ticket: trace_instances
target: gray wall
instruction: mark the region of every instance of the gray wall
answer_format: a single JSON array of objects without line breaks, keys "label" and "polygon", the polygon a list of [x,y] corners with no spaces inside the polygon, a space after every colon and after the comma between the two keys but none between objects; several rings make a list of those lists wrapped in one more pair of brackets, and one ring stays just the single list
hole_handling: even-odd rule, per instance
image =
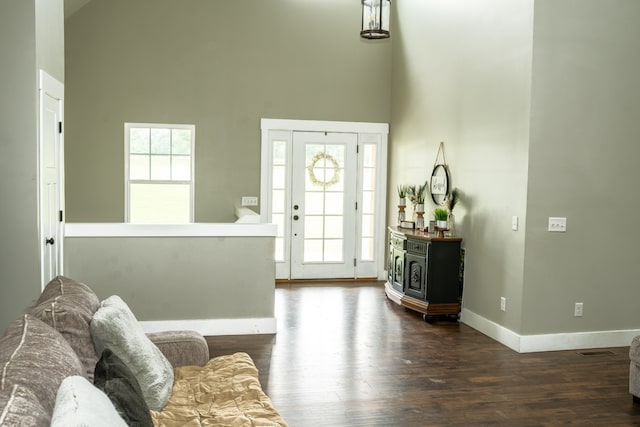
[{"label": "gray wall", "polygon": [[66,237],[65,242],[65,274],[91,286],[101,300],[112,295],[119,295],[130,306],[139,321],[167,320],[274,318],[275,264],[273,258],[274,237]]},{"label": "gray wall", "polygon": [[59,81],[64,83],[65,75],[64,64],[65,60],[64,55],[64,9],[63,0],[36,0],[36,41],[37,65],[39,69],[44,69],[53,77]]},{"label": "gray wall", "polygon": [[195,218],[197,222],[229,222],[234,220],[234,207],[243,195],[258,196],[260,187],[260,118],[277,118],[379,122],[388,122],[390,118],[390,70],[391,40],[367,41],[359,37],[361,5],[359,1],[211,0],[111,0],[90,2],[66,21],[66,81],[67,146],[66,159],[67,219],[71,222],[120,222],[124,220],[124,122],[151,122],[192,123],[196,125],[196,163]]},{"label": "gray wall", "polygon": [[[57,13],[57,5],[62,11],[62,1],[8,0],[0,2],[0,57],[2,61],[0,76],[0,144],[2,151],[0,158],[0,196],[2,203],[0,210],[0,234],[2,241],[0,248],[0,332],[40,293],[40,268],[37,214],[37,154],[38,68],[43,68],[59,80],[64,80],[63,60],[54,58],[63,51],[63,16]],[[43,24],[43,29],[36,31],[36,21]]]},{"label": "gray wall", "polygon": [[[640,328],[635,302],[640,298],[638,263],[633,259],[640,232],[628,220],[640,204],[636,183],[640,180],[639,155],[640,86],[637,77],[640,66],[639,30],[640,4],[634,0],[618,0],[613,2],[566,0],[495,0],[442,2],[433,0],[405,0],[393,3],[396,20],[393,53],[390,190],[398,183],[419,183],[430,174],[439,141],[444,141],[454,183],[463,193],[461,205],[455,212],[467,252],[464,307],[521,335]],[[548,216],[568,216],[568,233],[547,233]],[[573,318],[574,302],[584,302],[584,318]],[[625,221],[609,227],[603,223],[610,214]],[[511,232],[511,215],[520,216],[520,230]],[[507,297],[507,312],[499,311],[500,296]]]},{"label": "gray wall", "polygon": [[[446,157],[452,177],[452,185],[461,190],[461,202],[455,209],[457,233],[463,237],[467,251],[464,307],[513,330],[520,330],[524,252],[524,225],[526,218],[527,167],[533,12],[533,1],[446,2],[425,0],[404,0],[394,3],[396,21],[394,27],[391,141],[389,192],[395,191],[396,184],[420,184],[430,177],[440,141],[444,142]],[[522,224],[521,231],[511,232],[511,218],[518,215]],[[499,311],[499,296],[506,296],[509,310]],[[391,203],[388,216],[394,219],[396,207]]]},{"label": "gray wall", "polygon": [[[640,192],[637,187],[640,177],[640,128],[637,123],[640,116],[640,2],[633,0],[598,1],[566,0],[538,0],[535,4],[534,49],[528,203],[523,321],[523,333],[534,334],[550,330],[569,331],[631,329],[640,328],[637,303],[640,298],[638,251],[640,232],[633,222],[640,207]],[[545,231],[548,216],[567,216],[567,234],[550,234]],[[574,302],[584,302],[584,318],[573,318]]]}]

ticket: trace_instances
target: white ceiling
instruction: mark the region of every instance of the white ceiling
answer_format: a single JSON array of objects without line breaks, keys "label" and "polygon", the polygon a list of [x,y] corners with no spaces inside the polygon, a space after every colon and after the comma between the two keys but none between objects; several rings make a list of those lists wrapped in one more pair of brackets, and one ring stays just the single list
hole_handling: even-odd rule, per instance
[{"label": "white ceiling", "polygon": [[64,12],[65,20],[76,12],[82,7],[90,1],[91,0],[64,0]]}]

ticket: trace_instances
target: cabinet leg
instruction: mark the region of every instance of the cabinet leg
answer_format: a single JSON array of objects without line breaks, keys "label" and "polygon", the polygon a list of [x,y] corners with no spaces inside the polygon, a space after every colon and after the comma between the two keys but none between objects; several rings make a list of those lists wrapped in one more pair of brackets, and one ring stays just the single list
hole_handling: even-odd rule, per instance
[{"label": "cabinet leg", "polygon": [[458,322],[460,317],[459,313],[455,314],[448,314],[447,316],[447,320],[453,322]]},{"label": "cabinet leg", "polygon": [[423,320],[428,323],[433,323],[436,321],[436,317],[432,315],[423,314]]}]

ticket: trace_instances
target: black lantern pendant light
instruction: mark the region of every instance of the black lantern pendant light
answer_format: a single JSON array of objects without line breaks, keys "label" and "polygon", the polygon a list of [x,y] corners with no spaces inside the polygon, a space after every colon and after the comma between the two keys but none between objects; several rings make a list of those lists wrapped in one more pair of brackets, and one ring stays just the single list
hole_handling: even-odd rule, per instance
[{"label": "black lantern pendant light", "polygon": [[362,28],[360,33],[361,37],[369,39],[376,39],[389,38],[390,36],[389,28],[390,12],[390,0],[362,0]]}]

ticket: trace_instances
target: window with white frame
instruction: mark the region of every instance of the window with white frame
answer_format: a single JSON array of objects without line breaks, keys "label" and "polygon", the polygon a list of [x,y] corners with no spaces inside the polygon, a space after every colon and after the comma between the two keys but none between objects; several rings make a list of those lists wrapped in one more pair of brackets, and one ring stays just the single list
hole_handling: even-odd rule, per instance
[{"label": "window with white frame", "polygon": [[126,221],[133,223],[193,223],[194,163],[195,125],[159,124],[125,123],[125,165]]}]

